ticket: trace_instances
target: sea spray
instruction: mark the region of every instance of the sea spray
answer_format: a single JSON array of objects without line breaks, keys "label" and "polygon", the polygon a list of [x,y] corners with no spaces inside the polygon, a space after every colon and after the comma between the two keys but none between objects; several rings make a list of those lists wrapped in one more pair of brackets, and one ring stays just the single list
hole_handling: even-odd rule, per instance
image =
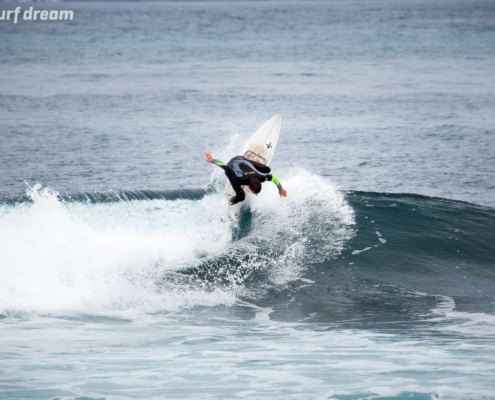
[{"label": "sea spray", "polygon": [[218,252],[226,246],[230,238],[220,220],[221,211],[209,196],[198,202],[192,200],[162,201],[137,201],[102,204],[61,202],[54,191],[37,186],[27,191],[33,202],[11,207],[2,217],[0,228],[0,263],[3,267],[0,294],[1,312],[36,312],[45,314],[76,313],[104,313],[133,309],[154,312],[199,304],[213,304],[231,301],[230,295],[216,291],[202,291],[187,285],[167,285],[163,280],[163,275],[193,264],[198,256]]},{"label": "sea spray", "polygon": [[[1,313],[30,312],[53,315],[79,313],[110,315],[117,313],[152,313],[188,307],[232,303],[240,296],[255,296],[260,285],[266,287],[283,284],[298,279],[311,263],[335,257],[342,249],[345,242],[353,236],[353,213],[341,194],[323,180],[303,170],[294,170],[282,175],[290,197],[282,199],[266,184],[262,195],[245,204],[236,227],[227,217],[227,202],[221,193],[205,191],[202,198],[123,200],[97,202],[97,197],[79,196],[61,198],[57,192],[37,185],[27,190],[30,202],[2,206],[0,234],[0,261],[4,266],[0,301]],[[244,230],[244,236],[235,236],[238,230]],[[242,220],[247,215],[252,220],[248,223]]]}]

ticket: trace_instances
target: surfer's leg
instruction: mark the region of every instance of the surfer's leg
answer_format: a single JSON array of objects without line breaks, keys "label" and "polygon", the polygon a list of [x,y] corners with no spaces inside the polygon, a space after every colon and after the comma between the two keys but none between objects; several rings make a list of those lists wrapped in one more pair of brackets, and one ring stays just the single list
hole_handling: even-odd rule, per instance
[{"label": "surfer's leg", "polygon": [[255,161],[255,159],[249,161],[251,162],[251,163],[259,172],[264,173],[268,173],[272,170],[271,169],[269,166],[262,164],[259,162]]},{"label": "surfer's leg", "polygon": [[230,199],[231,206],[232,205],[233,205],[244,200],[245,198],[245,194],[243,189],[239,182],[239,180],[234,171],[232,168],[228,168],[230,169],[225,168],[225,173],[234,190],[236,194],[236,196]]},{"label": "surfer's leg", "polygon": [[230,199],[230,204],[233,205],[234,205],[245,200],[245,192],[241,189],[240,191],[236,191],[236,195],[234,198]]}]

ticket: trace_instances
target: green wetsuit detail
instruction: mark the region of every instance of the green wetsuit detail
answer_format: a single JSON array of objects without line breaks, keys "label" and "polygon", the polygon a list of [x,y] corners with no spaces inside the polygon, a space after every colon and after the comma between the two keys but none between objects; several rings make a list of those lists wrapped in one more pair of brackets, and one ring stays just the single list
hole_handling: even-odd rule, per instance
[{"label": "green wetsuit detail", "polygon": [[271,174],[272,176],[271,181],[276,185],[279,190],[282,190],[283,189],[281,184],[278,178],[275,174]]}]

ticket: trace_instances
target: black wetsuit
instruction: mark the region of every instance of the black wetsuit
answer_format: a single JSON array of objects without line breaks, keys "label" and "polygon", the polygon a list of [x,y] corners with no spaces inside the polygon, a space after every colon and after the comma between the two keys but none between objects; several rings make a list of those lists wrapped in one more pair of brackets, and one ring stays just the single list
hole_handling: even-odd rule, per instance
[{"label": "black wetsuit", "polygon": [[271,169],[267,166],[252,160],[248,160],[242,156],[236,156],[230,160],[227,164],[221,162],[215,159],[211,162],[225,169],[225,173],[231,184],[236,194],[236,196],[230,199],[230,203],[233,205],[244,200],[245,198],[245,193],[241,186],[245,185],[249,185],[250,180],[257,179],[261,182],[272,181],[275,183],[279,190],[282,190],[282,186],[276,175],[270,173]]}]

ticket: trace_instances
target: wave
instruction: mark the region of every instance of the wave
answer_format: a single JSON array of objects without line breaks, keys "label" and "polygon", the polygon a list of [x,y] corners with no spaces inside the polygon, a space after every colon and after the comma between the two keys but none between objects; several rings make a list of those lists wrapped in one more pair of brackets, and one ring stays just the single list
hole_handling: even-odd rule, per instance
[{"label": "wave", "polygon": [[111,203],[137,200],[176,200],[180,199],[199,200],[206,194],[212,192],[212,188],[190,189],[166,190],[159,191],[145,190],[130,191],[126,190],[120,191],[96,192],[92,193],[88,192],[82,193],[61,193],[54,191],[49,188],[43,188],[39,183],[32,188],[29,188],[26,195],[0,198],[0,205],[9,206],[14,206],[25,203],[33,203],[39,198],[37,192],[41,192],[44,197],[47,194],[53,194],[59,200],[66,203],[76,202],[89,203]]},{"label": "wave", "polygon": [[[272,317],[287,320],[303,320],[309,316],[308,309],[318,313],[311,320],[315,322],[338,322],[340,326],[347,323],[354,328],[360,325],[378,327],[393,323],[395,328],[411,329],[408,325],[411,321],[429,321],[440,300],[449,297],[455,305],[455,315],[468,315],[495,314],[495,209],[457,201],[410,194],[375,193],[355,191],[347,193],[346,200],[355,213],[355,234],[346,244],[345,248],[336,259],[324,261],[315,268],[308,270],[304,277],[313,283],[296,285],[291,289],[293,302],[287,307],[283,308],[285,292],[275,295],[270,299],[271,303],[279,312]],[[492,327],[495,335],[495,323]]]},{"label": "wave", "polygon": [[222,195],[212,187],[193,190],[60,194],[38,185],[29,189],[26,197],[2,199],[0,209],[0,263],[2,267],[0,286],[0,312],[4,314],[30,313],[51,314],[132,315],[136,313],[158,313],[198,306],[232,305],[247,301],[274,308],[273,319],[305,319],[316,310],[321,321],[347,321],[351,314],[354,319],[390,322],[408,315],[420,316],[436,307],[439,298],[450,296],[456,304],[456,312],[493,313],[495,292],[495,210],[462,202],[416,195],[361,192],[340,192],[324,180],[303,170],[292,170],[283,180],[290,196],[280,200],[275,189],[269,186],[243,206],[237,221],[226,219],[228,205]]},{"label": "wave", "polygon": [[367,271],[363,276],[379,278],[386,282],[414,290],[450,296],[490,296],[495,295],[493,284],[495,277],[495,209],[457,201],[407,194],[400,195],[376,193],[354,192],[347,198],[355,211],[359,233],[349,244],[350,251],[342,255],[358,264],[368,266]]},{"label": "wave", "polygon": [[354,233],[354,214],[341,193],[320,178],[303,171],[295,171],[283,181],[291,196],[280,200],[274,187],[269,187],[243,207],[238,221],[234,223],[227,218],[228,205],[223,196],[213,189],[158,192],[151,191],[63,195],[39,185],[29,189],[25,198],[3,199],[0,209],[0,263],[3,267],[0,285],[0,312],[4,314],[30,313],[64,315],[78,313],[96,315],[131,315],[135,313],[154,313],[196,306],[211,306],[235,303],[241,297],[256,298],[260,292],[298,279],[311,264],[338,256]]}]

